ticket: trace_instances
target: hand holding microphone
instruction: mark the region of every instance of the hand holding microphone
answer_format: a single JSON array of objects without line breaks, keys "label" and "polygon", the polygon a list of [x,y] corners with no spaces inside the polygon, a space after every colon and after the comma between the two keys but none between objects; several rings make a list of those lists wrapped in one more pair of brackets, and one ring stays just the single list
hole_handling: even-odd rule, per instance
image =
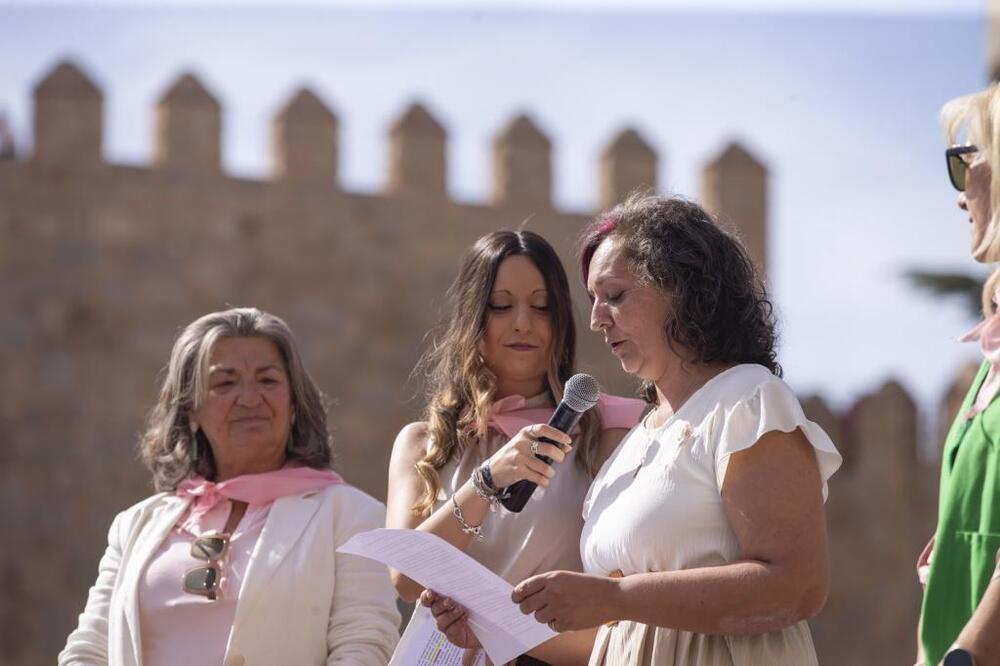
[{"label": "hand holding microphone", "polygon": [[[507,496],[500,501],[508,511],[520,513],[538,485],[548,486],[548,481],[555,473],[550,464],[555,457],[549,455],[557,442],[571,441],[567,435],[578,423],[583,414],[598,403],[601,388],[595,378],[585,373],[574,374],[566,383],[563,398],[546,426],[533,426],[519,431],[519,436],[532,428],[547,428],[538,439],[534,449],[535,456],[544,466],[546,479],[544,485],[525,477],[507,488]],[[555,439],[546,437],[544,433],[550,433],[553,429],[564,436]],[[498,487],[503,487],[504,483],[493,478]],[[564,459],[564,452],[558,460]],[[551,447],[543,450],[543,446]]]},{"label": "hand holding microphone", "polygon": [[572,448],[570,436],[550,425],[534,424],[523,428],[490,458],[489,465],[493,483],[497,488],[507,488],[523,480],[546,487],[556,471],[551,466],[552,461],[561,462]]}]

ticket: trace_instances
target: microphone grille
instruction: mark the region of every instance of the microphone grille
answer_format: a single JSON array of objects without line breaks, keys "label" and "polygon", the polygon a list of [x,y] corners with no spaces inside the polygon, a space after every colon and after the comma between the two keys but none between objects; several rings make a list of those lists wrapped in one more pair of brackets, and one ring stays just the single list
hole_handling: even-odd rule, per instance
[{"label": "microphone grille", "polygon": [[563,401],[576,412],[581,413],[593,407],[598,401],[600,393],[600,386],[596,379],[587,373],[578,373],[569,378],[565,385]]}]

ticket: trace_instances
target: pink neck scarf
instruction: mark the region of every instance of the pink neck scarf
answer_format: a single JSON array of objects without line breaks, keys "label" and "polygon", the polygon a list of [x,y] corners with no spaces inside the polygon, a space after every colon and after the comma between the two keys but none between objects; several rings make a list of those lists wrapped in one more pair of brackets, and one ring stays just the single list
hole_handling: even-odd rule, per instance
[{"label": "pink neck scarf", "polygon": [[[555,410],[555,406],[550,403],[547,392],[530,398],[517,395],[508,396],[497,401],[492,405],[487,425],[510,437],[526,426],[541,423],[547,423]],[[629,429],[636,425],[640,416],[646,407],[645,403],[636,399],[624,398],[601,393],[596,408],[600,414],[602,429],[620,428]],[[576,428],[571,434],[576,434],[580,428]]]},{"label": "pink neck scarf", "polygon": [[488,419],[488,426],[502,433],[507,437],[511,437],[524,427],[539,423],[546,423],[553,413],[556,407],[548,403],[548,393],[527,399],[520,395],[511,395],[497,401],[492,405]]},{"label": "pink neck scarf", "polygon": [[263,473],[241,475],[216,484],[199,476],[181,481],[175,493],[182,498],[194,498],[192,508],[180,528],[196,534],[202,518],[219,503],[226,500],[242,501],[252,506],[266,505],[281,497],[300,494],[309,491],[345,483],[342,477],[331,469],[318,469],[302,466],[286,466],[280,469]]},{"label": "pink neck scarf", "polygon": [[[972,341],[978,341],[984,357],[991,364],[988,373],[967,416],[969,418],[986,409],[1000,389],[1000,312],[995,312],[958,340],[963,342]],[[993,296],[994,305],[1000,302],[1000,286]]]}]

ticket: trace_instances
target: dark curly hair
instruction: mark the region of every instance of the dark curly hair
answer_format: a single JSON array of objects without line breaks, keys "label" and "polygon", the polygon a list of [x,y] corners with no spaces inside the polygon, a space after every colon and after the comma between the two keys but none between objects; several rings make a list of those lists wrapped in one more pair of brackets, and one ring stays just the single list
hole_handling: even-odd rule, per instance
[{"label": "dark curly hair", "polygon": [[[677,197],[662,197],[640,192],[630,195],[625,201],[599,216],[583,233],[580,243],[581,269],[586,283],[591,261],[598,247],[608,239],[621,243],[633,273],[641,282],[651,283],[673,295],[672,313],[664,324],[667,341],[673,350],[676,345],[689,351],[698,363],[758,363],[779,377],[783,374],[776,355],[777,334],[773,306],[767,295],[765,286],[741,242],[718,226],[712,216],[696,203]],[[656,392],[651,382],[644,382],[640,395],[649,403],[656,403]]]}]

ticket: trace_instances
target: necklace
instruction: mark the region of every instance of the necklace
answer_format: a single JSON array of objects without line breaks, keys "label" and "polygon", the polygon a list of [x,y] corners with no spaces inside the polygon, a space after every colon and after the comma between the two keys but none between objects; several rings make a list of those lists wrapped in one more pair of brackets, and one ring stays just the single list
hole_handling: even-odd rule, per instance
[{"label": "necklace", "polygon": [[[636,478],[640,470],[647,465],[650,451],[654,443],[658,441],[663,433],[673,424],[677,415],[691,399],[700,390],[720,373],[716,372],[703,379],[696,379],[689,385],[687,393],[679,403],[678,407],[665,417],[662,423],[657,426],[652,426],[651,422],[655,420],[658,410],[667,403],[662,403],[645,415],[642,421],[642,430],[646,441],[641,459],[635,469],[632,478]],[[691,424],[685,423],[678,439],[678,444],[691,435]]]},{"label": "necklace", "polygon": [[[702,366],[697,374],[687,374],[687,382],[683,392],[674,398],[674,402],[678,406],[657,426],[651,426],[660,408],[667,404],[665,399],[644,417],[641,424],[641,429],[646,440],[642,456],[632,476],[634,480],[642,468],[646,466],[652,446],[669,426],[674,423],[677,415],[699,391],[709,383],[732,367],[718,366],[712,368],[708,366]],[[691,435],[692,430],[690,423],[685,423],[683,429],[679,434],[678,445]]]},{"label": "necklace", "polygon": [[[674,415],[682,409],[703,387],[735,366],[728,366],[716,365],[714,366],[700,366],[696,373],[686,373],[686,384],[683,392],[679,393],[671,402],[678,405],[660,426],[653,428],[658,429],[670,422]],[[653,416],[666,404],[665,395],[657,389],[658,394],[663,398],[658,401],[657,406],[647,414],[643,422],[645,428]]]},{"label": "necklace", "polygon": [[643,419],[641,427],[645,441],[641,458],[633,473],[632,478],[634,480],[642,468],[646,466],[651,447],[657,440],[661,432],[671,423],[676,412],[672,414],[660,425],[655,427],[651,427],[649,422],[657,410],[653,409]]}]

